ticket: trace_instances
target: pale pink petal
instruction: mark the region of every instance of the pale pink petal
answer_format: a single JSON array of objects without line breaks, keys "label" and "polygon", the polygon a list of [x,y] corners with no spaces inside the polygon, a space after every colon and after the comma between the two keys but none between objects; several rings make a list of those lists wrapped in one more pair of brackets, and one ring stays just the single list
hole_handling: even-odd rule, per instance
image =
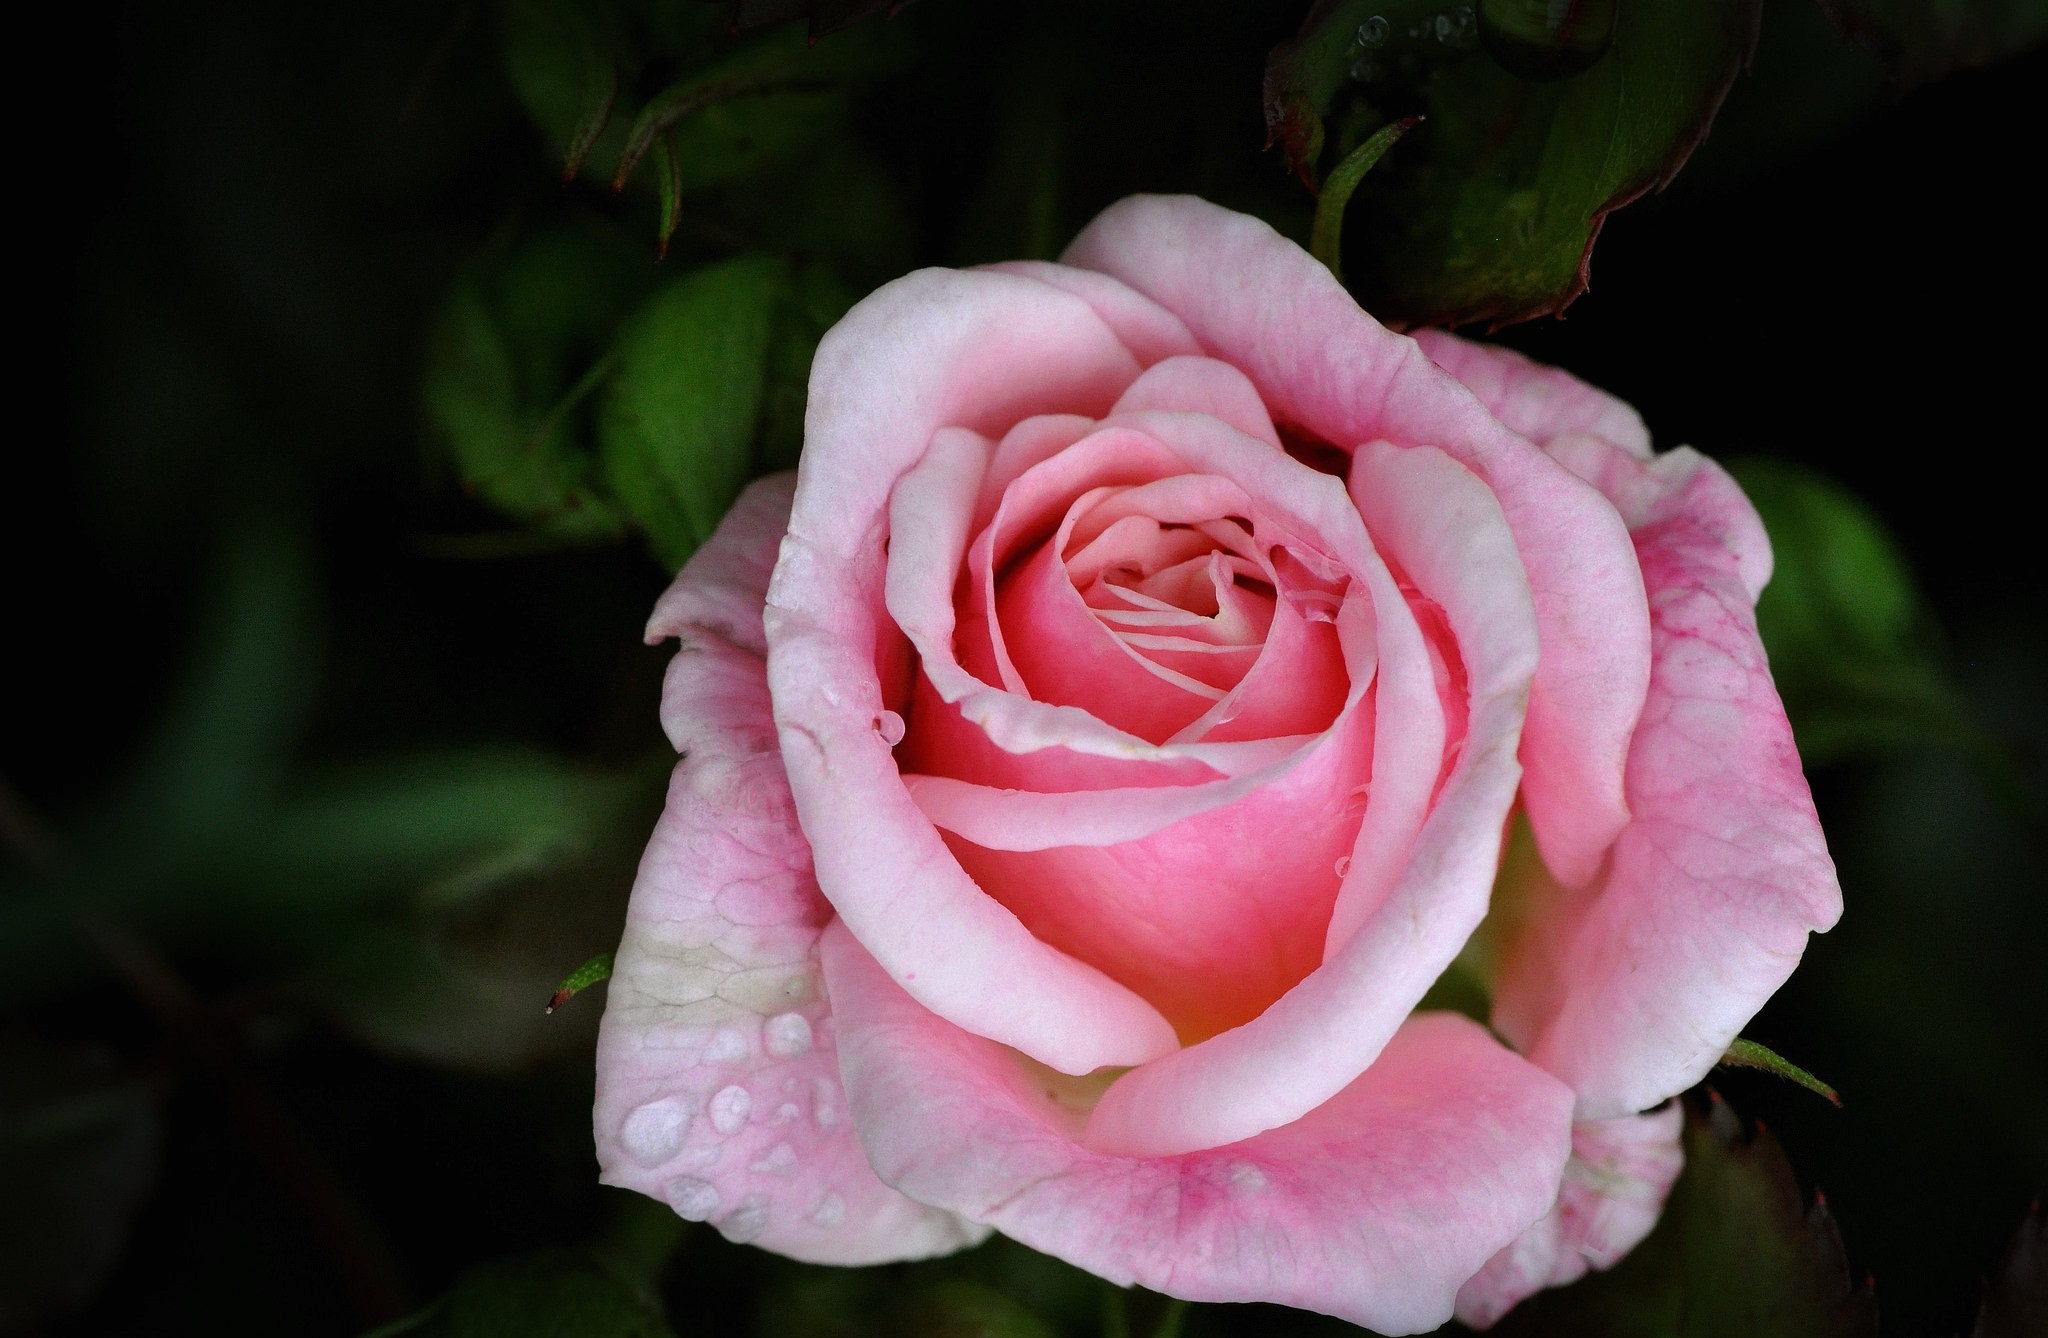
[{"label": "pale pink petal", "polygon": [[988,271],[1032,279],[1086,301],[1141,365],[1150,366],[1173,356],[1197,354],[1201,351],[1193,335],[1178,317],[1107,274],[1039,261],[1011,261],[985,266]]},{"label": "pale pink petal", "polygon": [[1460,1017],[1419,1015],[1386,1048],[1379,1062],[1306,1118],[1246,1141],[1181,1156],[1135,1159],[1092,1153],[1076,1140],[1087,1096],[1081,1085],[1045,1078],[999,1046],[945,1024],[904,995],[846,932],[834,926],[825,947],[829,988],[841,1020],[841,1059],[862,1140],[878,1173],[909,1195],[956,1211],[1107,1279],[1197,1301],[1269,1301],[1332,1314],[1392,1335],[1426,1331],[1449,1318],[1459,1284],[1551,1206],[1569,1150],[1569,1092]]},{"label": "pale pink petal", "polygon": [[1028,417],[1009,430],[997,445],[986,471],[969,532],[977,535],[987,528],[1010,485],[1026,472],[1052,458],[1096,430],[1097,419],[1073,414],[1053,414]]},{"label": "pale pink petal", "polygon": [[1520,777],[1515,752],[1530,675],[1536,616],[1500,532],[1506,522],[1470,474],[1440,452],[1369,446],[1354,463],[1355,489],[1408,559],[1467,652],[1467,735],[1447,778],[1442,778],[1444,727],[1420,629],[1382,565],[1366,572],[1379,620],[1378,728],[1371,791],[1339,901],[1364,905],[1356,927],[1319,968],[1255,1019],[1124,1075],[1106,1091],[1090,1118],[1086,1141],[1102,1151],[1158,1155],[1220,1144],[1292,1121],[1327,1099],[1373,1062],[1415,1003],[1460,950],[1486,912],[1499,856],[1501,833]]},{"label": "pale pink petal", "polygon": [[1281,442],[1255,386],[1240,370],[1216,359],[1194,356],[1178,356],[1153,364],[1126,390],[1111,412],[1120,414],[1152,409],[1205,413],[1227,423],[1246,434],[1278,447]]},{"label": "pale pink petal", "polygon": [[[760,646],[759,599],[790,495],[786,477],[751,488],[663,599],[656,634],[683,637],[664,690],[664,716],[685,759],[679,764],[633,891],[599,1039],[594,1132],[604,1182],[642,1191],[726,1233],[807,1261],[860,1264],[945,1253],[980,1239],[987,1229],[910,1200],[875,1179],[848,1122],[827,1006],[819,988],[816,939],[832,912],[818,893],[776,752]],[[752,625],[742,613],[752,587]]]},{"label": "pale pink petal", "polygon": [[1457,1293],[1457,1319],[1476,1330],[1490,1327],[1525,1297],[1545,1288],[1567,1285],[1591,1271],[1610,1269],[1639,1244],[1656,1225],[1672,1185],[1683,1168],[1683,1109],[1675,1102],[1648,1114],[1597,1121],[1580,1121],[1572,1127],[1572,1156],[1565,1168],[1557,1202],[1543,1219],[1498,1253]]},{"label": "pale pink petal", "polygon": [[789,525],[771,584],[765,616],[769,675],[783,757],[803,830],[811,837],[820,886],[834,907],[912,994],[942,1016],[1019,1048],[1053,1067],[1082,1073],[1104,1065],[1139,1063],[1175,1047],[1172,1029],[1149,1004],[1097,971],[1044,945],[970,881],[903,787],[890,748],[894,738],[876,665],[885,644],[899,636],[884,607],[886,521],[890,494],[946,426],[992,435],[1031,415],[1061,412],[1100,415],[1138,374],[1138,364],[1087,303],[1035,280],[1001,274],[921,271],[885,286],[856,306],[822,341],[813,364],[803,456]]},{"label": "pale pink petal", "polygon": [[1420,330],[1413,336],[1435,364],[1463,382],[1506,426],[1544,448],[1563,435],[1593,435],[1640,459],[1651,458],[1650,434],[1633,406],[1562,371],[1536,362],[1514,350],[1498,345],[1471,341],[1441,330]]},{"label": "pale pink petal", "polygon": [[1612,469],[1633,475],[1636,544],[1651,597],[1656,664],[1646,708],[1629,757],[1628,787],[1635,818],[1614,847],[1611,868],[1598,887],[1560,889],[1536,871],[1516,895],[1525,915],[1521,934],[1506,946],[1495,998],[1494,1024],[1519,1047],[1579,1091],[1581,1118],[1607,1118],[1647,1108],[1697,1082],[1797,965],[1810,933],[1831,927],[1841,912],[1840,889],[1754,622],[1752,593],[1728,536],[1756,534],[1754,512],[1730,478],[1697,455],[1673,453],[1648,466],[1608,447]]},{"label": "pale pink petal", "polygon": [[1347,451],[1372,440],[1438,447],[1481,477],[1493,489],[1514,532],[1536,601],[1543,647],[1524,737],[1524,798],[1546,860],[1568,883],[1589,880],[1629,815],[1621,783],[1627,744],[1641,709],[1649,671],[1649,634],[1641,579],[1622,523],[1602,497],[1504,425],[1453,377],[1436,367],[1414,341],[1384,329],[1362,312],[1322,265],[1260,221],[1189,197],[1139,197],[1123,200],[1100,215],[1067,250],[1065,262],[1112,274],[1180,317],[1208,353],[1247,372],[1273,416]]}]

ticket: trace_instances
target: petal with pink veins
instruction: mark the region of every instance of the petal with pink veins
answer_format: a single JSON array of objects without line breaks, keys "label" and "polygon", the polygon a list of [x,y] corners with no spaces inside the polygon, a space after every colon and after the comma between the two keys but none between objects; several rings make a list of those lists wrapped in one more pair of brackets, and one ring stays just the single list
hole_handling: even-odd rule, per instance
[{"label": "petal with pink veins", "polygon": [[831,910],[818,893],[777,755],[761,653],[760,602],[790,493],[787,475],[751,487],[661,600],[651,634],[684,639],[664,686],[664,719],[683,753],[635,884],[599,1038],[594,1131],[603,1180],[660,1198],[685,1217],[710,1221],[728,1236],[813,1262],[864,1264],[946,1253],[979,1240],[987,1229],[907,1198],[875,1179],[849,1122],[828,1009],[819,987],[816,942]]},{"label": "petal with pink veins", "polygon": [[1811,933],[1830,928],[1841,913],[1841,892],[1754,620],[1754,593],[1742,546],[1761,543],[1761,528],[1740,489],[1720,469],[1691,452],[1672,452],[1647,465],[1607,446],[1603,460],[1578,463],[1613,486],[1630,515],[1651,600],[1656,661],[1646,708],[1629,757],[1629,798],[1635,817],[1616,844],[1608,872],[1594,888],[1559,888],[1540,868],[1522,867],[1520,886],[1504,886],[1520,926],[1503,945],[1493,1024],[1523,1051],[1578,1090],[1580,1118],[1618,1117],[1656,1104],[1699,1081],[1797,965]]},{"label": "petal with pink veins", "polygon": [[1304,1118],[1247,1140],[1177,1156],[1130,1158],[1091,1151],[1078,1140],[1086,1087],[1033,1070],[1001,1046],[948,1025],[908,998],[841,926],[827,932],[825,959],[855,1123],[878,1175],[916,1199],[943,1206],[1108,1279],[1195,1301],[1268,1301],[1326,1313],[1394,1335],[1427,1331],[1450,1317],[1459,1285],[1551,1207],[1569,1151],[1569,1092],[1460,1016],[1430,1013],[1410,1019],[1372,1067]]},{"label": "petal with pink veins", "polygon": [[1634,407],[1562,370],[1541,364],[1510,348],[1465,339],[1442,330],[1419,330],[1412,336],[1434,363],[1464,384],[1508,427],[1543,448],[1566,435],[1593,435],[1639,459],[1649,460],[1652,452],[1649,432]]}]

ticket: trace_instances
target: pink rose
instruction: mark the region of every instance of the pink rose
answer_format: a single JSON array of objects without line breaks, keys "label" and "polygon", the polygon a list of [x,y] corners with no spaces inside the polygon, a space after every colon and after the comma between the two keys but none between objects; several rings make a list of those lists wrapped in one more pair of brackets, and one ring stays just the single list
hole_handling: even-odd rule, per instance
[{"label": "pink rose", "polygon": [[[1772,560],[1756,515],[1724,472],[1688,449],[1656,455],[1627,405],[1512,353],[1432,332],[1412,339],[1383,330],[1306,254],[1259,222],[1189,198],[1130,198],[1091,224],[1062,262],[909,274],[860,303],[817,351],[800,472],[754,484],[658,604],[649,638],[680,637],[661,712],[681,760],[635,887],[600,1044],[595,1132],[606,1179],[794,1258],[856,1264],[945,1253],[997,1230],[1109,1279],[1192,1299],[1281,1301],[1398,1334],[1496,1317],[1530,1291],[1614,1262],[1651,1228],[1680,1161],[1672,1096],[1699,1080],[1840,909],[1839,891],[1751,615]],[[1414,1009],[1470,942],[1492,971],[1494,1034],[1460,1015]],[[1519,810],[1541,855],[1502,862],[1504,833]]]}]

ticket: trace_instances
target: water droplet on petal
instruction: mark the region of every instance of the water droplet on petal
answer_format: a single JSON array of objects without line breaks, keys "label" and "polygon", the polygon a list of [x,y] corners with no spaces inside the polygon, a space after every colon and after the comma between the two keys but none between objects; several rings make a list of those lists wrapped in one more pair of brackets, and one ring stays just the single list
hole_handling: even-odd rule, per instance
[{"label": "water droplet on petal", "polygon": [[801,1014],[792,1012],[780,1014],[769,1019],[764,1028],[764,1047],[769,1055],[781,1058],[793,1058],[810,1051],[813,1041],[812,1029],[808,1020]]},{"label": "water droplet on petal", "polygon": [[1238,1163],[1231,1169],[1230,1178],[1233,1187],[1242,1191],[1256,1191],[1264,1188],[1267,1182],[1265,1174],[1260,1168],[1249,1163]]},{"label": "water droplet on petal", "polygon": [[746,1036],[736,1028],[726,1027],[717,1031],[704,1053],[705,1062],[725,1064],[735,1063],[750,1057],[753,1048]]},{"label": "water droplet on petal", "polygon": [[720,1197],[717,1189],[704,1180],[683,1175],[669,1181],[665,1187],[665,1196],[678,1216],[691,1221],[706,1221],[719,1205]]},{"label": "water droplet on petal", "polygon": [[810,1219],[814,1225],[823,1228],[837,1227],[844,1219],[846,1208],[844,1199],[836,1193],[828,1192],[818,1203],[811,1212]]},{"label": "water droplet on petal", "polygon": [[696,1113],[691,1102],[672,1098],[642,1105],[628,1114],[621,1127],[620,1140],[628,1154],[642,1167],[653,1168],[671,1159],[682,1146],[690,1122]]},{"label": "water droplet on petal", "polygon": [[795,1102],[785,1102],[777,1109],[775,1119],[777,1124],[788,1124],[793,1123],[801,1119],[801,1110]]},{"label": "water droplet on petal", "polygon": [[761,1235],[767,1225],[768,1213],[766,1201],[760,1196],[754,1195],[749,1197],[729,1215],[716,1224],[719,1231],[731,1242],[741,1244],[749,1243]]},{"label": "water droplet on petal", "polygon": [[903,717],[894,711],[884,710],[875,719],[873,723],[876,732],[888,746],[893,748],[905,738],[906,726]]},{"label": "water droplet on petal", "polygon": [[702,1170],[710,1167],[720,1160],[723,1150],[722,1144],[711,1142],[684,1149],[677,1159],[676,1164],[679,1168],[687,1170]]},{"label": "water droplet on petal", "polygon": [[755,1161],[749,1169],[757,1173],[777,1175],[785,1175],[797,1165],[797,1154],[791,1145],[785,1142],[777,1144]]},{"label": "water droplet on petal", "polygon": [[1337,858],[1334,867],[1336,876],[1341,879],[1347,875],[1352,863],[1351,857],[1347,855]]},{"label": "water droplet on petal", "polygon": [[733,1085],[722,1089],[714,1095],[709,1104],[709,1115],[713,1127],[720,1135],[729,1135],[739,1130],[746,1122],[752,1108],[752,1097],[744,1087]]}]

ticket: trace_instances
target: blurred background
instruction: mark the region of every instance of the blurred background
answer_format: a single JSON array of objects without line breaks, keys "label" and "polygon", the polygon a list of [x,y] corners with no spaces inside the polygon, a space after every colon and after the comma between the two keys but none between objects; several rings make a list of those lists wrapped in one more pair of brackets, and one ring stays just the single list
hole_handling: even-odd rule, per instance
[{"label": "blurred background", "polygon": [[[1313,198],[1262,145],[1261,67],[1303,19],[1304,0],[1007,4],[929,0],[804,48],[799,26],[749,36],[819,70],[685,123],[616,196],[608,185],[632,118],[614,116],[573,185],[559,179],[582,125],[574,30],[549,5],[442,2],[285,6],[75,7],[27,54],[58,90],[20,138],[25,328],[4,540],[12,689],[0,749],[0,1332],[358,1334],[445,1298],[410,1331],[811,1335],[1337,1333],[1345,1327],[1264,1307],[1179,1307],[1113,1290],[1000,1241],[950,1263],[846,1273],[787,1264],[595,1182],[588,1113],[601,985],[544,1015],[554,985],[615,942],[634,865],[671,760],[654,718],[665,652],[639,642],[652,599],[740,481],[793,456],[809,342],[855,297],[910,266],[1051,254],[1100,207],[1131,190],[1195,190],[1307,238]],[[1961,1335],[2048,1174],[2048,648],[2038,456],[2047,274],[2035,197],[2048,62],[2039,50],[1904,92],[1808,4],[1769,0],[1758,55],[1682,177],[1609,220],[1577,304],[1497,336],[1634,402],[1664,447],[1688,442],[1734,466],[1766,515],[1781,564],[1760,616],[1842,874],[1848,913],[1747,1032],[1835,1085],[1841,1109],[1767,1074],[1717,1073],[1727,1107],[1770,1132],[1730,1144],[1836,1290],[1871,1281],[1887,1335]],[[699,493],[654,496],[610,444],[611,377],[683,284],[702,306],[744,294],[758,353]],[[747,68],[712,5],[629,5],[622,99],[649,97],[703,50]],[[1725,1258],[1686,1283],[1700,1295],[1749,1285]],[[1788,1332],[1868,1332],[1855,1307]],[[1846,1257],[1807,1203],[1823,1191]]]}]

